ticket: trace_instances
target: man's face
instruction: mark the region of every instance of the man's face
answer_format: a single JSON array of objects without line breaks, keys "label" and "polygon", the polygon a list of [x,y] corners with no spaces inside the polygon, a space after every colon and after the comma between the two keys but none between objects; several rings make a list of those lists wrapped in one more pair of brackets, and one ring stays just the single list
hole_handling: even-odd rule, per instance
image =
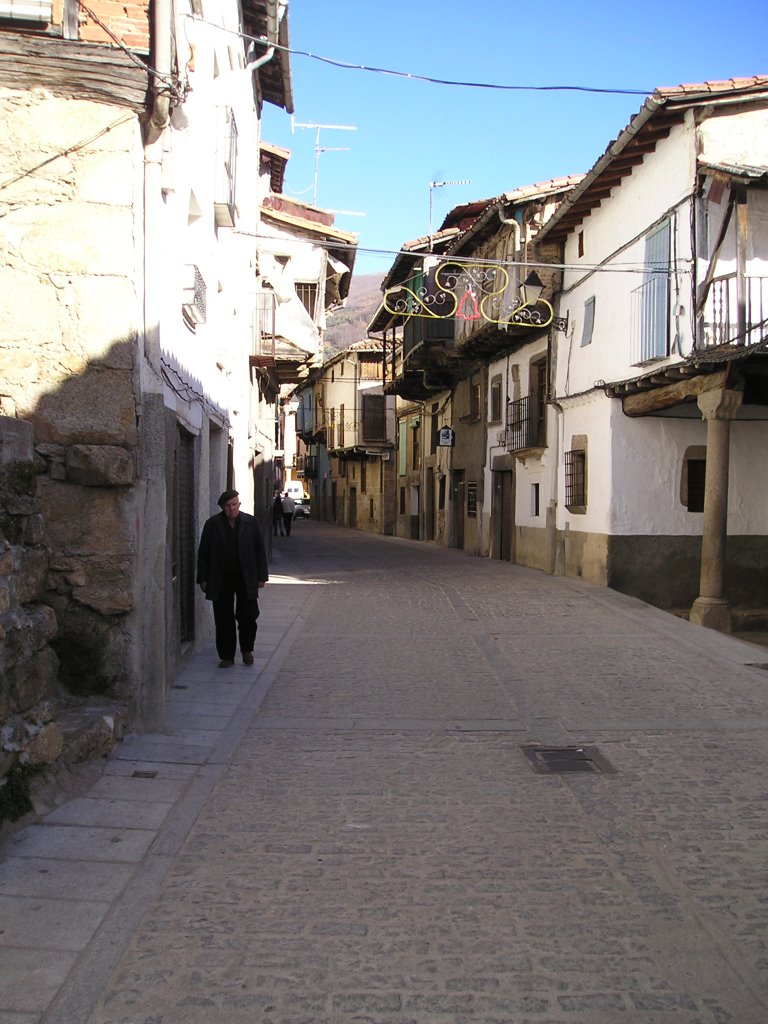
[{"label": "man's face", "polygon": [[233,498],[222,506],[225,515],[227,519],[232,520],[236,519],[239,514],[240,503],[238,498]]}]

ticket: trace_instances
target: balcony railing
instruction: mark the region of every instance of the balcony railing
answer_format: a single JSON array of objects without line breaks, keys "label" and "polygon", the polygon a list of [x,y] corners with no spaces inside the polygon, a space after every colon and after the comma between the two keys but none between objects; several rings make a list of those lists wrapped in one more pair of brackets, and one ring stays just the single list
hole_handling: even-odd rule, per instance
[{"label": "balcony railing", "polygon": [[768,333],[768,277],[743,276],[741,289],[736,273],[714,278],[708,296],[701,328],[701,344],[705,347],[733,344],[745,346],[755,345],[764,339]]},{"label": "balcony railing", "polygon": [[513,452],[531,448],[540,447],[544,445],[541,417],[539,413],[540,405],[537,395],[529,395],[508,404],[504,436],[506,451]]}]

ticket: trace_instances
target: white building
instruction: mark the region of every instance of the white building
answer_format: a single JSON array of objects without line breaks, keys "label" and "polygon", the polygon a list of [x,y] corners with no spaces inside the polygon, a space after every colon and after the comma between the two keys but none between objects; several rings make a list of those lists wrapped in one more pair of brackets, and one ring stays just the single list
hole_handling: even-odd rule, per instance
[{"label": "white building", "polygon": [[254,313],[259,285],[259,157],[261,109],[266,101],[292,112],[286,3],[203,0],[173,6],[160,0],[152,5],[101,4],[97,20],[84,12],[73,20],[55,4],[17,5],[0,29],[0,179],[0,244],[8,257],[0,270],[1,413],[31,422],[41,468],[36,497],[51,558],[46,601],[57,615],[61,682],[125,701],[145,726],[162,722],[166,689],[185,650],[208,641],[211,615],[194,583],[195,551],[202,523],[215,510],[219,491],[234,484],[246,508],[267,520],[273,474],[276,392],[252,375],[260,328]]},{"label": "white building", "polygon": [[559,313],[568,320],[567,333],[558,336],[550,408],[557,416],[555,443],[558,558],[565,572],[625,591],[664,607],[690,612],[694,621],[730,629],[731,607],[755,611],[768,607],[765,571],[768,560],[768,510],[764,498],[768,462],[766,321],[768,309],[768,78],[757,78],[657,90],[543,228],[539,238],[562,241],[565,267]]}]

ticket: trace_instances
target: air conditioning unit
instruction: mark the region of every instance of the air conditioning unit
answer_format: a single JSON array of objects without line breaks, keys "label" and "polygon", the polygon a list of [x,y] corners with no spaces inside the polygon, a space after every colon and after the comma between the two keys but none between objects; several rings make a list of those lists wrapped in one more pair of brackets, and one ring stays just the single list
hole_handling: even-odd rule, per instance
[{"label": "air conditioning unit", "polygon": [[190,264],[185,266],[183,287],[182,310],[195,324],[204,324],[206,320],[206,285],[197,265]]},{"label": "air conditioning unit", "polygon": [[52,3],[48,0],[0,0],[0,18],[5,19],[46,24],[50,23],[52,19]]}]

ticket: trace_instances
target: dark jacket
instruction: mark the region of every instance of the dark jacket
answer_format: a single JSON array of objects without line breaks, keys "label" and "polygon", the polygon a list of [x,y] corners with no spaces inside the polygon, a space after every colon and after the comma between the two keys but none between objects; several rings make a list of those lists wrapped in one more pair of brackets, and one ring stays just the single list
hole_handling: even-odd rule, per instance
[{"label": "dark jacket", "polygon": [[[225,513],[221,512],[208,519],[204,525],[198,550],[197,563],[197,584],[206,583],[206,600],[216,601],[221,599],[223,592],[227,531],[233,529],[227,525]],[[241,512],[239,516],[238,541],[240,567],[249,600],[259,597],[259,584],[269,579],[266,548],[259,525],[253,516]]]}]

